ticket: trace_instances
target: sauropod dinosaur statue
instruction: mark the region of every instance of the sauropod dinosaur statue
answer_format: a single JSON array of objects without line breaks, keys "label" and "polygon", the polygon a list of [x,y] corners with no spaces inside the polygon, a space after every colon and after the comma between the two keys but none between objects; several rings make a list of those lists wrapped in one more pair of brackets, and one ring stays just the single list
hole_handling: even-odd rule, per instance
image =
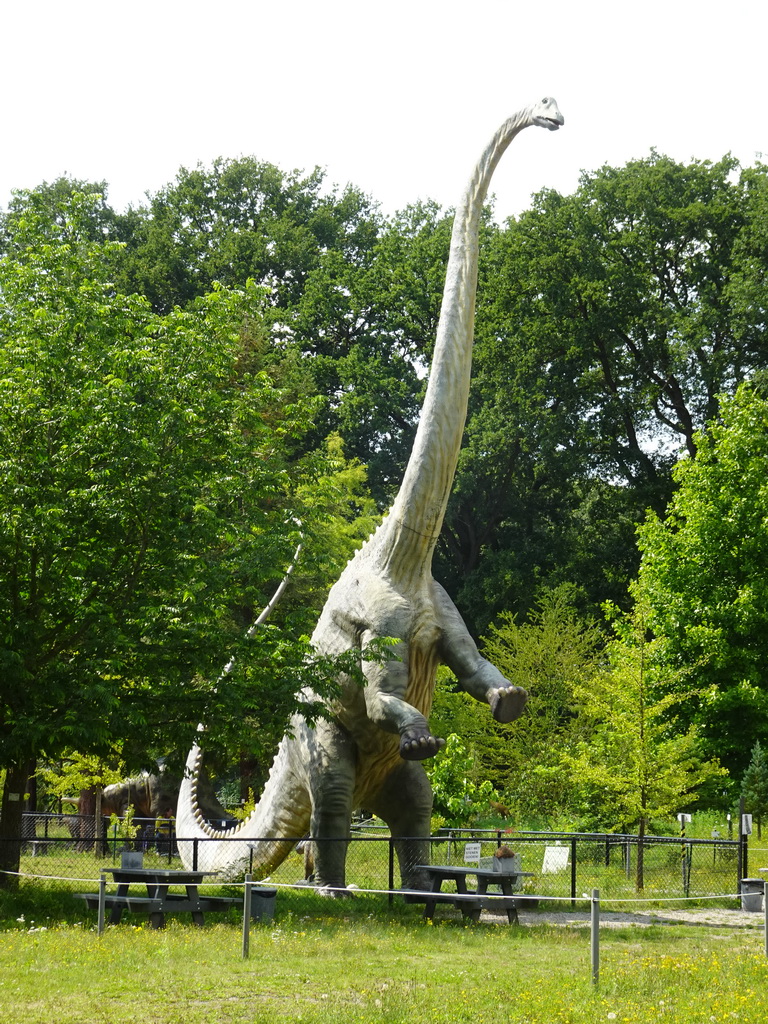
[{"label": "sauropod dinosaur statue", "polygon": [[431,575],[431,563],[452,486],[465,423],[470,380],[480,220],[491,176],[503,152],[518,133],[530,125],[555,130],[565,122],[554,99],[547,98],[513,115],[498,130],[480,158],[455,213],[442,305],[429,381],[413,447],[398,494],[382,524],[352,558],[330,592],[312,637],[314,647],[327,656],[365,647],[373,638],[396,638],[390,661],[363,661],[364,687],[342,677],[341,694],[331,716],[311,727],[297,714],[279,747],[260,802],[249,818],[235,829],[218,832],[206,823],[196,801],[196,779],[202,756],[198,746],[191,751],[177,809],[177,840],[184,863],[191,865],[193,840],[198,838],[197,866],[231,876],[246,869],[254,839],[253,856],[253,873],[262,878],[283,860],[298,839],[310,832],[315,850],[315,884],[326,893],[345,889],[345,864],[351,814],[356,805],[369,808],[386,822],[395,838],[404,887],[419,885],[413,866],[426,861],[432,802],[431,788],[420,761],[437,753],[444,741],[433,736],[428,725],[437,666],[442,662],[452,670],[464,690],[488,705],[495,720],[506,723],[520,715],[527,699],[526,691],[511,682],[480,655],[453,602]]}]

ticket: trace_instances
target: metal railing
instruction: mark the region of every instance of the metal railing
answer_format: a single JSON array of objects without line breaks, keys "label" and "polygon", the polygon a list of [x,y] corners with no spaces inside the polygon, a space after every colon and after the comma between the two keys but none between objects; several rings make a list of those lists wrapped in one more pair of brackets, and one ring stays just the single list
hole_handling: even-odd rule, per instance
[{"label": "metal railing", "polygon": [[[540,898],[570,898],[572,905],[582,901],[582,893],[598,887],[605,898],[627,896],[640,891],[646,898],[709,897],[740,891],[740,882],[748,873],[747,840],[701,839],[670,836],[645,836],[641,843],[636,835],[589,833],[513,832],[501,830],[445,829],[426,840],[413,841],[421,860],[427,842],[432,863],[463,863],[468,842],[481,859],[490,858],[499,846],[506,845],[519,855],[526,877],[524,891]],[[126,844],[121,835],[121,826],[105,820],[100,837],[95,835],[93,816],[24,814],[21,841],[22,868],[25,874],[96,879],[105,857],[115,861]],[[396,847],[387,830],[364,823],[353,831],[347,842],[346,881],[361,888],[395,893],[400,886]],[[170,823],[134,818],[132,824],[141,830],[129,846],[143,851],[148,858],[174,864],[177,860],[177,840],[191,843],[193,860],[206,839],[185,840],[167,829]],[[292,852],[271,875],[272,881],[298,885],[305,882],[305,867],[302,855]],[[274,839],[248,840],[257,848],[260,841],[274,843]],[[642,878],[638,878],[638,859],[642,854]],[[250,866],[259,863],[256,851]],[[42,858],[47,857],[49,866],[43,869]]]}]

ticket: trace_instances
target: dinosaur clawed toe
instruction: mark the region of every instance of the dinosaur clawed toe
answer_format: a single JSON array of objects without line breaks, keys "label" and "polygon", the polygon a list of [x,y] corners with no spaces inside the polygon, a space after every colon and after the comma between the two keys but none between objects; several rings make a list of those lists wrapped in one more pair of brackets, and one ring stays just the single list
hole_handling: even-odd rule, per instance
[{"label": "dinosaur clawed toe", "polygon": [[411,728],[402,732],[400,740],[400,756],[406,760],[423,760],[433,756],[445,745],[445,740],[434,736],[426,729]]},{"label": "dinosaur clawed toe", "polygon": [[505,723],[512,721],[521,715],[527,701],[527,691],[521,687],[511,685],[507,687],[500,687],[489,691],[488,698],[493,718],[498,722]]}]

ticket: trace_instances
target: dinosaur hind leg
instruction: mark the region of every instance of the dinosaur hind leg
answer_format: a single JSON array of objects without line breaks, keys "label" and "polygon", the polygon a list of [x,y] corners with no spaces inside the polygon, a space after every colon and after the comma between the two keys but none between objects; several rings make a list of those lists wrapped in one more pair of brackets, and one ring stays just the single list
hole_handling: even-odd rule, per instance
[{"label": "dinosaur hind leg", "polygon": [[426,880],[416,869],[416,865],[429,863],[429,841],[432,806],[432,793],[429,781],[422,765],[417,761],[403,761],[386,779],[372,804],[372,810],[388,825],[395,844],[403,888],[423,888]]}]

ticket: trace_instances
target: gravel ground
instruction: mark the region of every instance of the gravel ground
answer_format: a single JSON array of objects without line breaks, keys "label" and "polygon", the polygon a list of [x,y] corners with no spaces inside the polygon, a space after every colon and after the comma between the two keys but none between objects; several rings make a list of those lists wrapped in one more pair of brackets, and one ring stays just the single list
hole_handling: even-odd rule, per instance
[{"label": "gravel ground", "polygon": [[[629,912],[606,911],[601,906],[600,919],[601,927],[619,927],[628,923],[643,926],[666,924],[690,924],[707,926],[764,929],[765,920],[763,911],[753,912],[737,909],[710,908],[680,909],[653,909]],[[590,911],[543,912],[523,910],[519,912],[519,923],[524,926],[533,926],[539,924],[550,924],[562,926],[589,926],[591,918]],[[487,913],[482,917],[506,922],[506,916]]]}]

